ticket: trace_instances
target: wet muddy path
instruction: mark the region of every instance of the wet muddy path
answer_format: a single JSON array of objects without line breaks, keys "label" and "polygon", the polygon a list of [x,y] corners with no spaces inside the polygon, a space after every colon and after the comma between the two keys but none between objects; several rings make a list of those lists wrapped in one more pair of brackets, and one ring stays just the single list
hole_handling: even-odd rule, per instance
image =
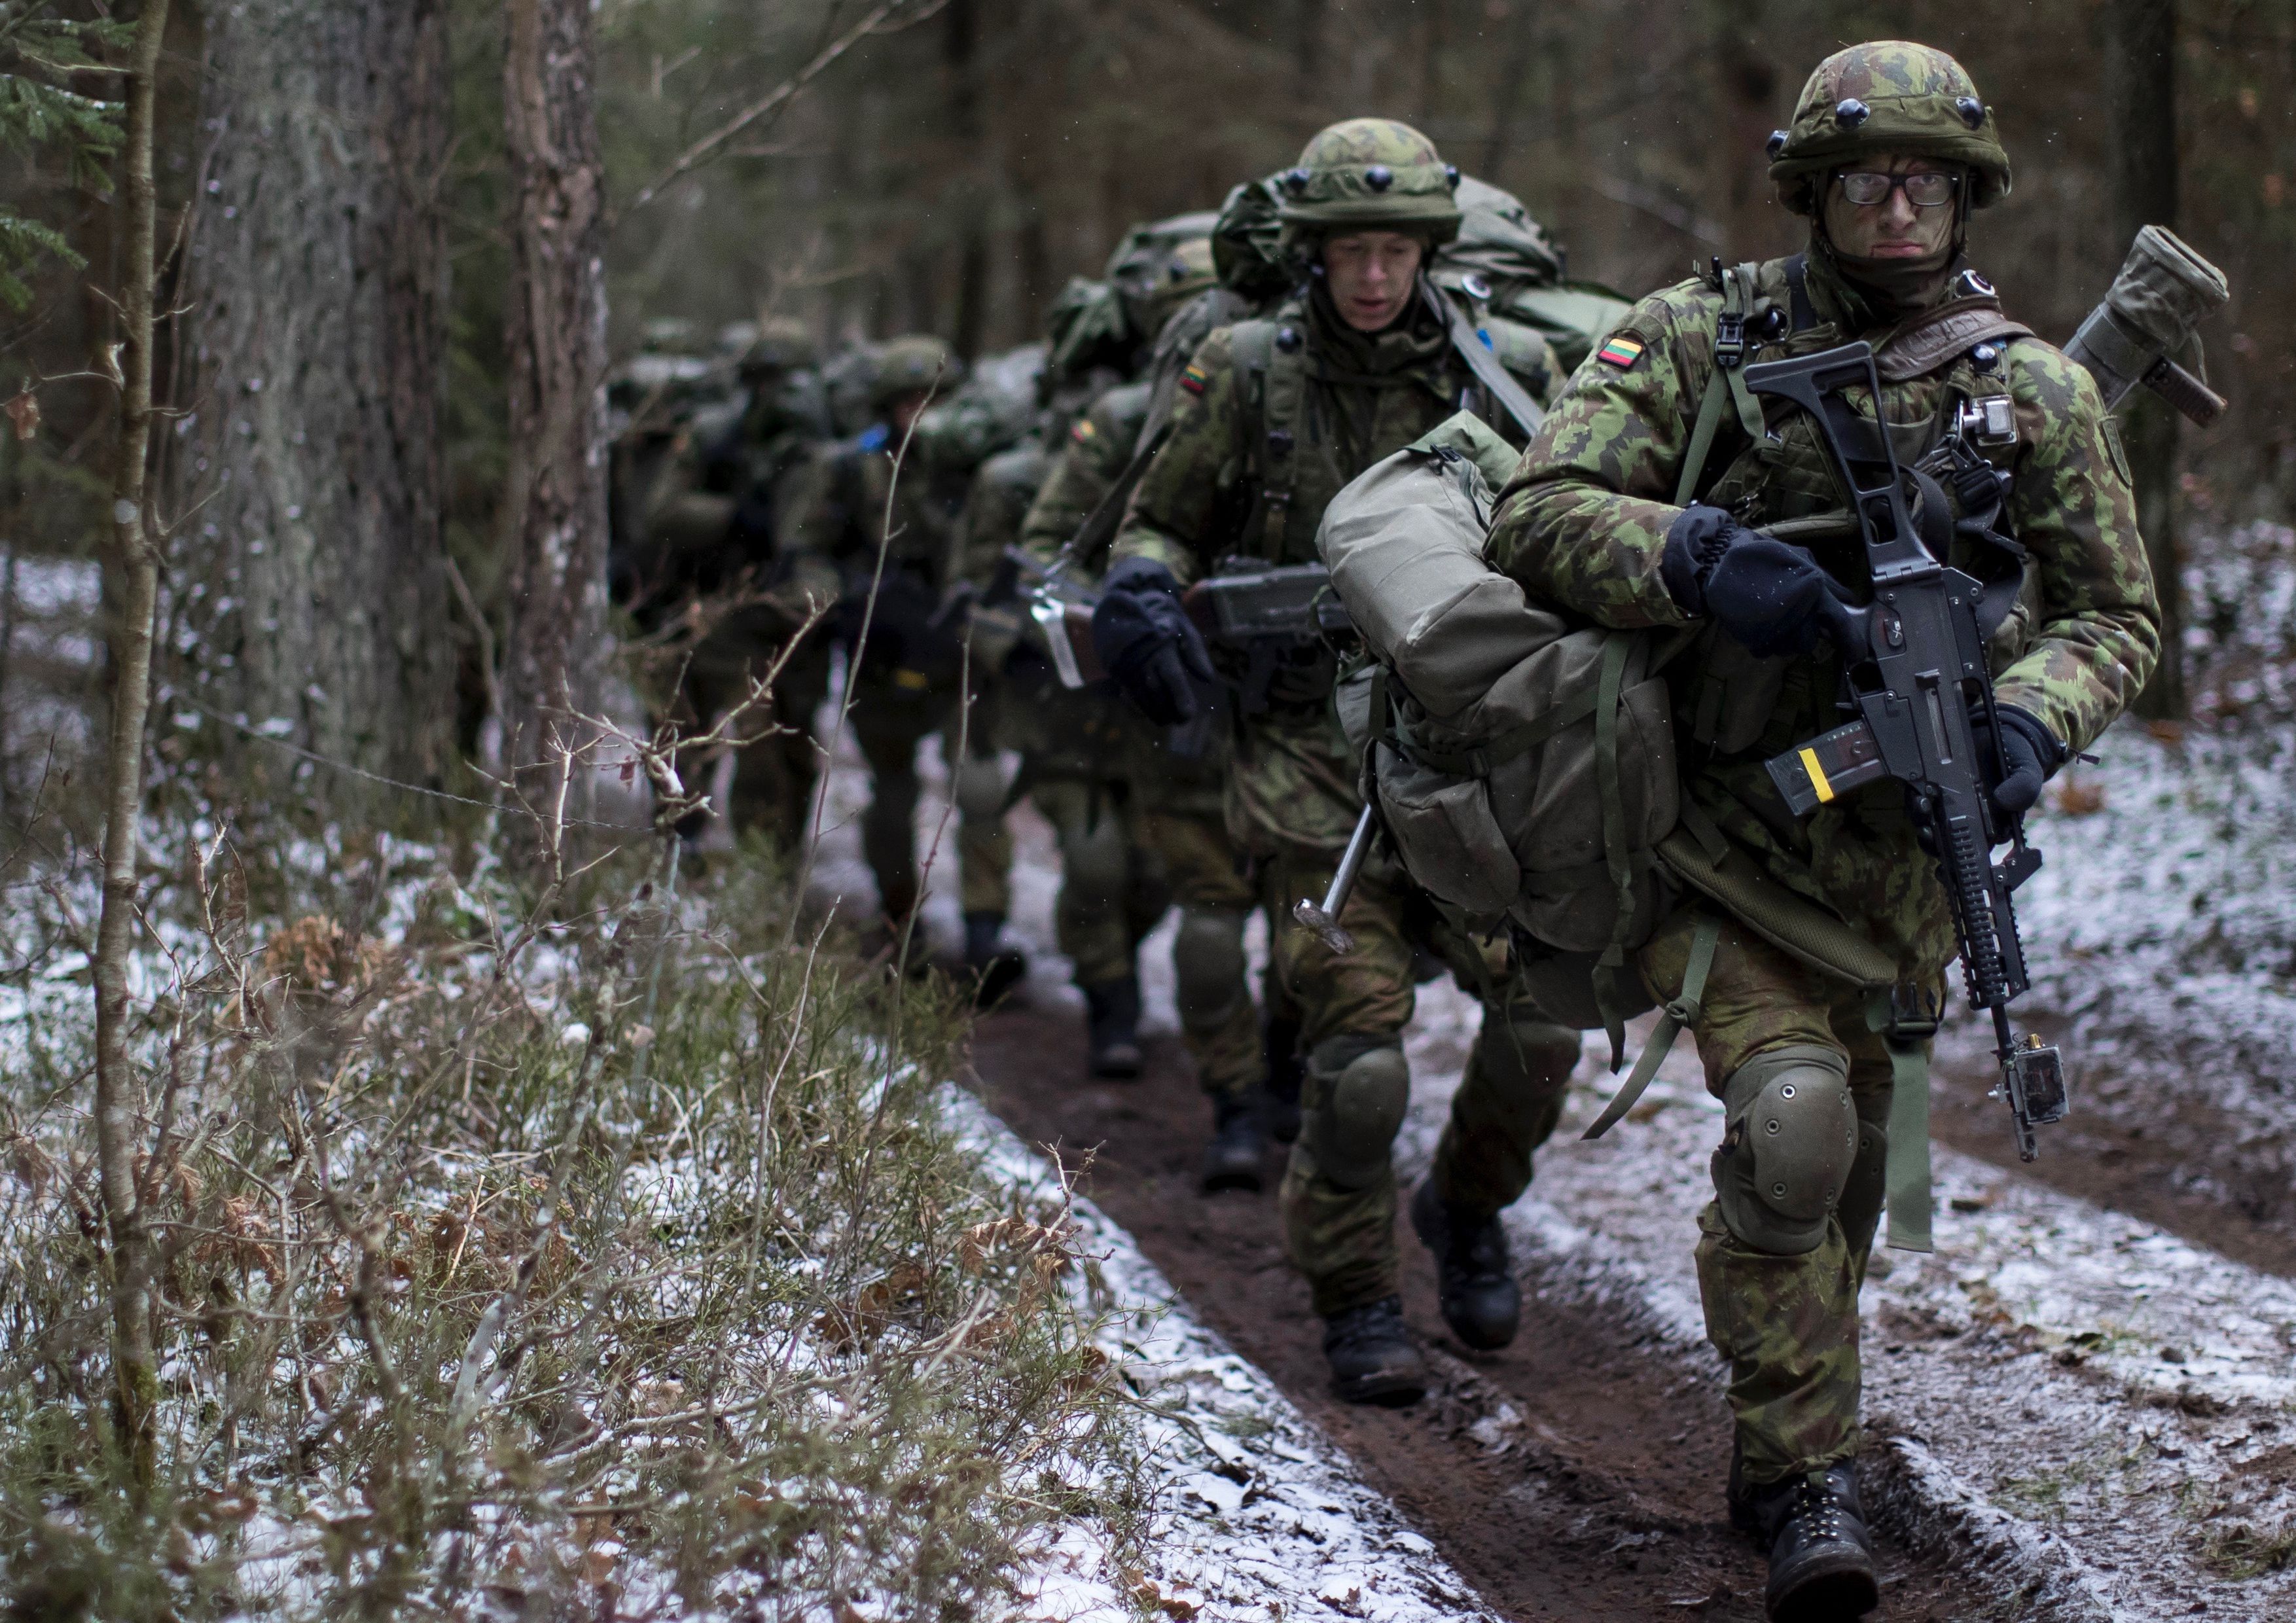
[{"label": "wet muddy path", "polygon": [[[1081,1189],[1129,1230],[1199,1315],[1275,1380],[1506,1619],[1760,1619],[1764,1562],[1725,1520],[1720,1492],[1729,1449],[1727,1421],[1712,1372],[1692,1371],[1604,1315],[1540,1292],[1537,1258],[1521,1258],[1527,1291],[1525,1333],[1501,1354],[1468,1353],[1442,1332],[1431,1260],[1404,1230],[1406,1313],[1428,1349],[1439,1384],[1419,1405],[1398,1412],[1345,1405],[1331,1398],[1307,1291],[1283,1258],[1275,1228],[1272,1157],[1269,1193],[1199,1194],[1194,1168],[1210,1119],[1176,1037],[1151,1037],[1147,1075],[1127,1085],[1085,1081],[1080,1019],[1058,1006],[999,1011],[979,1022],[972,1052],[982,1097],[1024,1138],[1084,1168]],[[1898,1549],[1886,1550],[1882,1619],[1957,1619],[1983,1612],[1987,1597],[1957,1594],[1947,1574]]]}]

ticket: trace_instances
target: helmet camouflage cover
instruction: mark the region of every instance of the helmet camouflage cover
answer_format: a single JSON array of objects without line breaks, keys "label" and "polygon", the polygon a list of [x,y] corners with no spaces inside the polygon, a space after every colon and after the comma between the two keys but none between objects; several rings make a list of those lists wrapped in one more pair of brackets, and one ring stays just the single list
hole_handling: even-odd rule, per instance
[{"label": "helmet camouflage cover", "polygon": [[1454,195],[1459,172],[1444,162],[1431,141],[1412,127],[1392,119],[1363,117],[1330,126],[1308,141],[1297,165],[1276,177],[1277,213],[1289,242],[1355,229],[1383,229],[1415,234],[1437,247],[1451,240],[1459,228],[1461,211]]},{"label": "helmet camouflage cover", "polygon": [[1137,343],[1152,340],[1165,318],[1184,301],[1212,283],[1210,232],[1218,216],[1204,210],[1134,227],[1110,259],[1105,278],[1122,305],[1131,338]]},{"label": "helmet camouflage cover", "polygon": [[1990,108],[1985,105],[1967,71],[1950,54],[1919,43],[1876,40],[1839,51],[1821,62],[1802,88],[1790,128],[1769,137],[1769,176],[1787,208],[1804,214],[1815,211],[1816,181],[1841,164],[1884,153],[1932,158],[1967,166],[1972,172],[1969,205],[1985,208],[2010,192],[2012,173]]},{"label": "helmet camouflage cover", "polygon": [[888,340],[874,347],[875,365],[869,389],[872,405],[882,406],[906,395],[951,389],[963,379],[964,363],[943,340],[929,334],[908,334]]}]

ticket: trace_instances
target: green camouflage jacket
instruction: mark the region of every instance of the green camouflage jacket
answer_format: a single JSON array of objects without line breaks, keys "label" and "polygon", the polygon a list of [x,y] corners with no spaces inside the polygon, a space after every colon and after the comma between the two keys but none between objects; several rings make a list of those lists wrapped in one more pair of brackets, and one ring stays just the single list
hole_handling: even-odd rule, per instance
[{"label": "green camouflage jacket", "polygon": [[[1346,482],[1455,414],[1473,377],[1424,309],[1376,336],[1353,332],[1314,301],[1294,298],[1250,336],[1251,323],[1216,330],[1202,342],[1184,374],[1171,430],[1135,491],[1111,556],[1154,558],[1185,586],[1234,555],[1288,565],[1317,561],[1314,537],[1324,510]],[[1310,646],[1276,676],[1264,713],[1237,721],[1226,808],[1230,833],[1249,854],[1271,855],[1286,848],[1318,856],[1344,847],[1360,811],[1356,765],[1330,703],[1336,667],[1327,652]],[[1270,446],[1266,396],[1277,367],[1304,369],[1304,388],[1288,441]],[[1535,397],[1546,394],[1554,375],[1550,362],[1523,380]],[[1238,354],[1241,348],[1268,356],[1270,370],[1262,373]]]},{"label": "green camouflage jacket", "polygon": [[[1153,385],[1145,381],[1115,387],[1100,395],[1070,428],[1021,526],[1020,544],[1031,557],[1048,564],[1071,539],[1116,482],[1133,455],[1149,410]],[[1074,567],[1096,578],[1105,560],[1078,560]]]},{"label": "green camouflage jacket", "polygon": [[[2016,440],[1987,455],[2014,480],[2001,526],[2030,551],[2019,604],[1993,642],[1998,699],[2030,711],[2071,750],[2085,748],[2138,692],[2158,656],[2158,611],[2120,439],[2089,375],[2046,342],[2012,336],[1983,370],[1964,348],[1910,378],[1884,381],[1882,408],[1901,462],[1909,462],[1941,433],[1944,415],[1961,399],[2006,393],[2013,403]],[[1490,560],[1535,593],[1604,625],[1629,628],[1686,624],[1659,572],[1680,475],[1710,376],[1720,291],[1700,279],[1646,297],[1610,341],[1581,365],[1502,494],[1489,543]],[[1798,823],[1781,803],[1762,764],[1772,755],[1838,725],[1839,665],[1828,651],[1808,659],[1754,660],[1734,640],[1710,630],[1669,668],[1685,791],[1778,880],[1862,927],[1916,980],[1935,976],[1956,952],[1949,910],[1893,783],[1884,780],[1840,798]],[[1728,508],[1750,526],[1843,512],[1844,503],[1806,414],[1764,399],[1764,439],[1751,440],[1730,410],[1698,482],[1698,499]],[[1815,325],[1788,332],[1787,260],[1759,266],[1756,289],[1782,316],[1762,359],[1812,352],[1865,337],[1888,359],[1898,329],[1857,320],[1860,303],[1812,257],[1807,283]],[[1871,590],[1863,553],[1845,524],[1833,536],[1796,537],[1862,600]]]},{"label": "green camouflage jacket", "polygon": [[913,451],[896,470],[897,444],[880,427],[857,439],[822,445],[788,481],[777,526],[785,572],[799,589],[831,597],[866,593],[883,537],[887,570],[903,570],[930,593],[939,594],[956,578],[963,561],[962,514],[969,476],[938,472]]}]

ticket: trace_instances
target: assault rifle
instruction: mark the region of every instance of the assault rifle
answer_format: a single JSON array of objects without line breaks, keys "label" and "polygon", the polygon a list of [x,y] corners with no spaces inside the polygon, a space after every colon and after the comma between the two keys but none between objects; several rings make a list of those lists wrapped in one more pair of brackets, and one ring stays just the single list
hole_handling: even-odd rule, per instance
[{"label": "assault rifle", "polygon": [[[1992,1013],[2002,1081],[2021,1160],[2037,1159],[2036,1127],[2061,1120],[2069,1108],[2060,1051],[2032,1035],[2013,1038],[2007,1008],[2029,986],[2011,894],[2041,865],[2041,856],[2024,842],[2021,819],[2002,816],[1993,803],[1980,766],[1972,707],[1982,717],[2002,775],[2008,771],[1987,658],[1981,602],[2001,601],[1984,583],[1934,554],[1913,520],[1903,476],[1886,431],[1849,406],[1846,389],[1878,403],[1882,398],[1872,347],[1860,341],[1808,357],[1751,365],[1743,373],[1748,389],[1787,400],[1809,413],[1845,488],[1873,575],[1873,604],[1849,613],[1858,644],[1840,650],[1858,719],[1769,760],[1768,773],[1797,816],[1856,786],[1888,775],[1902,783],[1952,905],[1970,1004]],[[1924,516],[1942,526],[1942,500],[1925,501]],[[1997,866],[1990,853],[2005,841],[2012,849]]]},{"label": "assault rifle", "polygon": [[[1331,587],[1328,570],[1320,563],[1274,567],[1246,560],[1230,560],[1183,592],[1182,606],[1209,643],[1243,654],[1243,674],[1238,681],[1247,711],[1263,701],[1278,663],[1288,652],[1353,631],[1352,620]],[[1044,570],[1021,590],[1062,683],[1075,688],[1104,676],[1091,635],[1092,612],[1098,593],[1074,589],[1062,576]]]}]

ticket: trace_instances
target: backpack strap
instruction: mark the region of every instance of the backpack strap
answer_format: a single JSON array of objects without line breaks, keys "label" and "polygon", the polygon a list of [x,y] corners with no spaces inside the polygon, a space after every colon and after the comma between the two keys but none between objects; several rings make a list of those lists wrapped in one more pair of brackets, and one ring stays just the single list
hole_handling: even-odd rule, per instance
[{"label": "backpack strap", "polygon": [[1635,881],[1648,859],[1637,865],[1629,848],[1619,761],[1618,721],[1627,664],[1639,640],[1639,633],[1613,631],[1604,642],[1595,709],[1596,769],[1606,867],[1616,893],[1617,914],[1611,937],[1591,975],[1597,1005],[1611,1040],[1614,1071],[1623,1060],[1625,1001],[1620,983],[1628,970],[1625,947],[1636,914]]},{"label": "backpack strap", "polygon": [[1259,481],[1251,520],[1245,527],[1244,549],[1272,563],[1280,561],[1296,489],[1299,449],[1298,430],[1305,414],[1307,376],[1304,336],[1292,322],[1257,319],[1238,324],[1232,332],[1233,355],[1246,381],[1247,414],[1246,463]]},{"label": "backpack strap", "polygon": [[1743,379],[1742,369],[1751,349],[1746,335],[1747,323],[1754,312],[1757,266],[1749,262],[1724,270],[1717,261],[1716,271],[1722,294],[1712,347],[1714,362],[1677,485],[1674,504],[1686,507],[1693,499],[1720,427],[1726,405],[1734,407],[1739,426],[1750,441],[1759,441],[1767,425]]},{"label": "backpack strap", "polygon": [[1702,998],[1718,942],[1721,922],[1710,913],[1701,913],[1696,922],[1680,995],[1667,1003],[1632,1072],[1612,1096],[1599,1117],[1582,1133],[1582,1141],[1599,1138],[1628,1113],[1646,1089],[1681,1031],[1695,1026],[1702,1014]]}]

